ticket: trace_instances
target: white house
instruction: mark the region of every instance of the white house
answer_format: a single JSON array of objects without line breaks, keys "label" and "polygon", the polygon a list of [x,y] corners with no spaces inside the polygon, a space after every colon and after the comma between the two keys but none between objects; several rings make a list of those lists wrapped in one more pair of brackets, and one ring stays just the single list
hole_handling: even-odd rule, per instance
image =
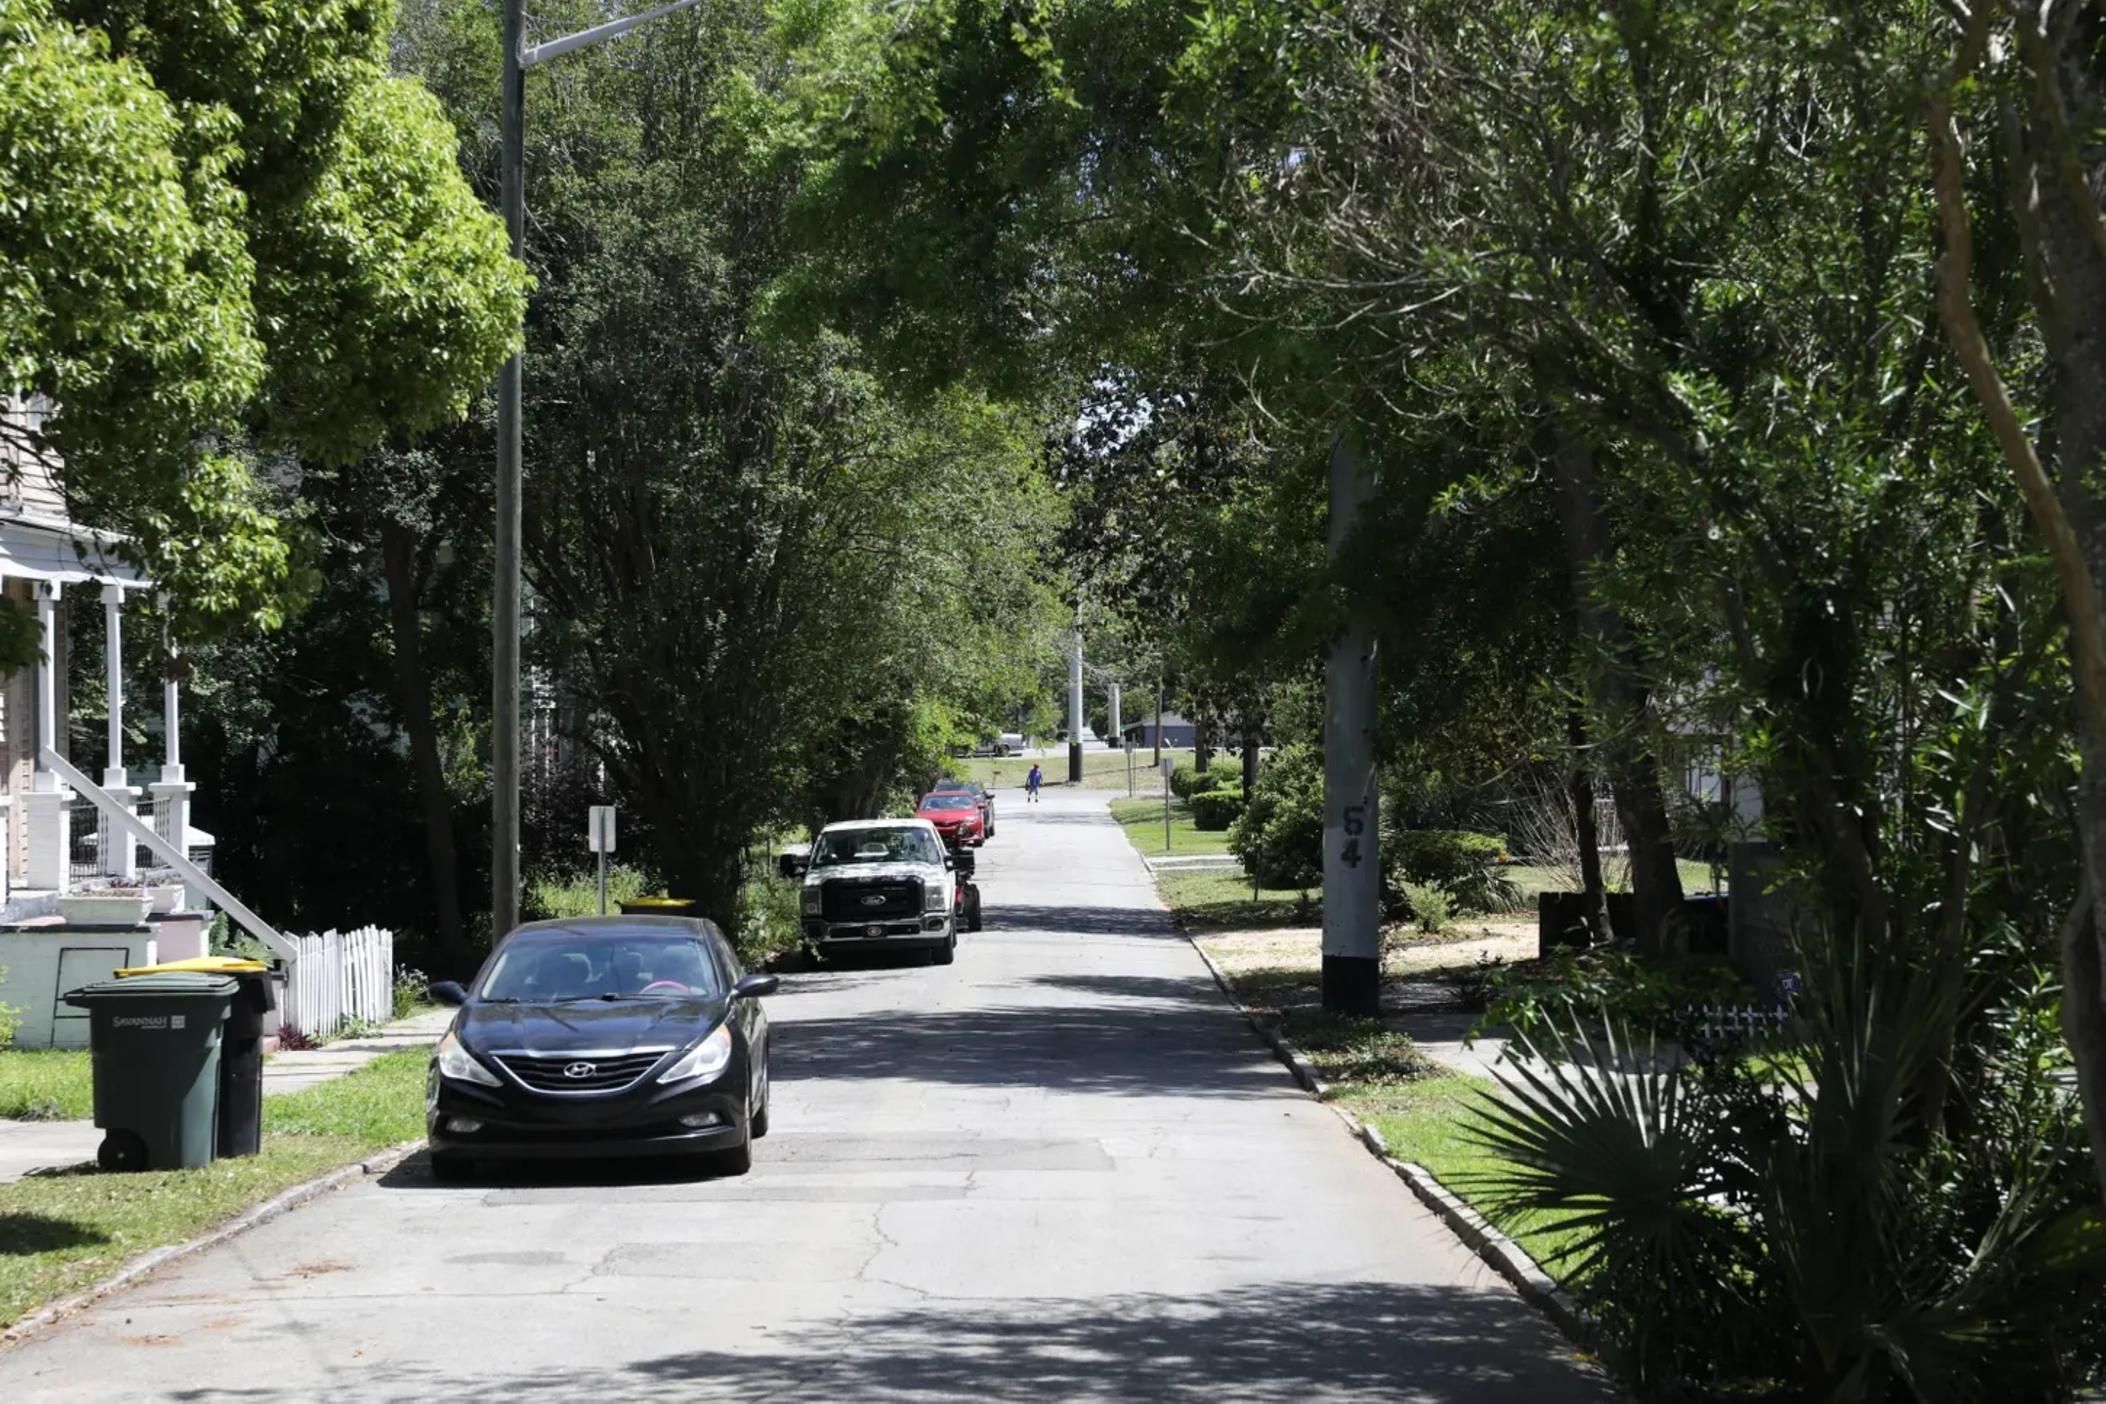
[{"label": "white house", "polygon": [[[191,793],[180,756],[179,686],[172,680],[163,685],[160,763],[132,770],[123,751],[124,685],[122,662],[127,604],[137,602],[153,583],[118,553],[119,539],[69,518],[49,460],[29,446],[47,411],[40,397],[8,396],[0,409],[10,432],[0,438],[0,592],[36,616],[42,653],[35,667],[18,668],[0,684],[0,852],[4,859],[5,900],[0,919],[17,919],[51,910],[57,897],[79,887],[137,885],[144,839],[125,825],[118,811],[135,815],[175,854],[208,858],[212,839],[189,824]],[[106,753],[99,778],[74,770],[63,757],[69,643],[60,602],[91,591],[106,613],[105,675],[109,698]],[[194,901],[222,903],[215,886],[148,848],[146,864],[191,887]]]}]

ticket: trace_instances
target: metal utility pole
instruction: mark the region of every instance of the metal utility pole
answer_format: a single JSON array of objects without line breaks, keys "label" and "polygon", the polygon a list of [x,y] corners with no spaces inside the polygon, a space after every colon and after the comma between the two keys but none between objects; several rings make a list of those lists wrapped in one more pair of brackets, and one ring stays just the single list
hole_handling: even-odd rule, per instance
[{"label": "metal utility pole", "polygon": [[1162,761],[1163,747],[1164,685],[1160,674],[1156,691],[1154,721],[1154,763],[1159,770]]},{"label": "metal utility pole", "polygon": [[[1374,753],[1375,700],[1373,651],[1364,622],[1350,616],[1332,646],[1326,669],[1323,883],[1322,1004],[1328,1011],[1372,1015],[1380,1011],[1379,852]],[[1373,487],[1350,428],[1334,444],[1329,467],[1328,559],[1340,559]]]},{"label": "metal utility pole", "polygon": [[1073,631],[1070,665],[1069,702],[1069,784],[1080,785],[1083,779],[1083,735],[1084,723],[1082,638],[1079,626]]},{"label": "metal utility pole", "polygon": [[[520,715],[523,351],[507,360],[498,380],[495,559],[493,590],[492,891],[493,939],[503,940],[518,924],[520,892]],[[524,70],[547,60],[613,38],[651,20],[692,6],[700,0],[677,0],[528,49],[524,41],[523,0],[502,0],[501,201],[513,258],[524,259]]]}]

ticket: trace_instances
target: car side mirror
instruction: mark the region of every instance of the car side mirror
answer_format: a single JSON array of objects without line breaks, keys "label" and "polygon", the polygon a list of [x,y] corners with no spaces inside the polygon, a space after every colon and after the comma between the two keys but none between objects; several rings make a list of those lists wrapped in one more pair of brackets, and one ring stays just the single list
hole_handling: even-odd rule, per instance
[{"label": "car side mirror", "polygon": [[433,1001],[442,1005],[458,1007],[464,1005],[467,1000],[466,990],[458,983],[453,981],[437,981],[429,986],[429,994]]},{"label": "car side mirror", "polygon": [[776,993],[780,985],[779,977],[773,974],[759,973],[752,973],[741,978],[735,985],[732,992],[734,998],[755,998]]},{"label": "car side mirror", "polygon": [[953,854],[946,852],[943,857],[943,864],[946,869],[955,869],[956,865],[956,859]]},{"label": "car side mirror", "polygon": [[800,878],[808,871],[810,863],[808,854],[786,852],[778,855],[777,861],[778,871],[781,876],[787,878]]}]

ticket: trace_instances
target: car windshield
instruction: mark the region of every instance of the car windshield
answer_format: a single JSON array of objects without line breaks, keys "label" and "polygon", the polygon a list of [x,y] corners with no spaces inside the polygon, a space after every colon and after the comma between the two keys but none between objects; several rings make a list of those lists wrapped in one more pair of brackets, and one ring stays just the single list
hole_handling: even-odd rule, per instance
[{"label": "car windshield", "polygon": [[975,782],[955,780],[943,780],[932,787],[932,793],[968,793],[976,791],[978,787]]},{"label": "car windshield", "polygon": [[715,965],[700,939],[677,932],[627,931],[605,933],[569,930],[517,934],[506,942],[483,979],[477,996],[483,1000],[544,1003],[601,998],[684,998],[717,994]]},{"label": "car windshield", "polygon": [[890,862],[934,863],[940,861],[934,836],[924,828],[896,827],[823,831],[814,847],[811,860],[812,867],[859,863]]},{"label": "car windshield", "polygon": [[976,809],[976,802],[971,794],[955,793],[940,793],[927,796],[922,803],[922,809],[929,811],[963,811]]}]

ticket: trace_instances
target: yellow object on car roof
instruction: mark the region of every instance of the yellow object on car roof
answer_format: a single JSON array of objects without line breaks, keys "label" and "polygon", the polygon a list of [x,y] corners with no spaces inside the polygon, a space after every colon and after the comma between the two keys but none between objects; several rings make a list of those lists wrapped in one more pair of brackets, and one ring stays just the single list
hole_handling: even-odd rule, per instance
[{"label": "yellow object on car roof", "polygon": [[115,975],[119,977],[176,972],[180,971],[229,974],[262,972],[268,968],[265,963],[254,959],[226,956],[204,956],[170,962],[116,970]]}]

